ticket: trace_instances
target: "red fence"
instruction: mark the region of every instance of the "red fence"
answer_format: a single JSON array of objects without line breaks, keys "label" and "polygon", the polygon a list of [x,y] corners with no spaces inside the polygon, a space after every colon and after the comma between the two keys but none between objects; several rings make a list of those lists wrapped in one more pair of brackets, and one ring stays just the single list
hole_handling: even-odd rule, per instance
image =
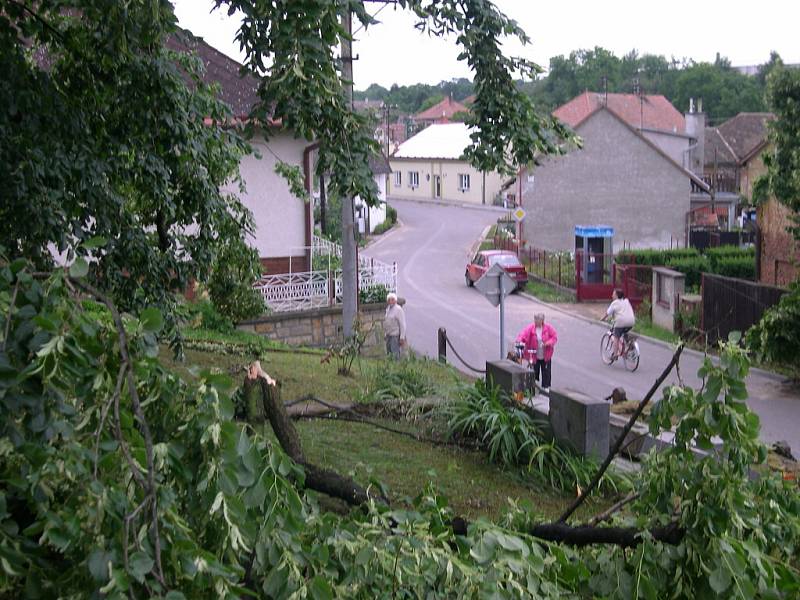
[{"label": "red fence", "polygon": [[521,261],[525,265],[528,272],[540,278],[545,279],[560,286],[575,289],[576,281],[574,260],[569,252],[554,252],[528,246],[519,249],[516,240],[497,236],[494,239],[494,247],[500,249],[516,252]]}]

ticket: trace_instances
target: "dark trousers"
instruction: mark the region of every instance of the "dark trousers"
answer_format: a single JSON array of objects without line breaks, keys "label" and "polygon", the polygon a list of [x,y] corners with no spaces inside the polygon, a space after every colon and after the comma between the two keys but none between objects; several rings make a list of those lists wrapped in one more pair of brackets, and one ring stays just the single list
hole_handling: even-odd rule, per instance
[{"label": "dark trousers", "polygon": [[[542,388],[551,388],[551,368],[552,362],[541,359],[537,359],[534,365],[534,381],[541,381]],[[540,372],[541,374],[541,380],[540,379]]]}]

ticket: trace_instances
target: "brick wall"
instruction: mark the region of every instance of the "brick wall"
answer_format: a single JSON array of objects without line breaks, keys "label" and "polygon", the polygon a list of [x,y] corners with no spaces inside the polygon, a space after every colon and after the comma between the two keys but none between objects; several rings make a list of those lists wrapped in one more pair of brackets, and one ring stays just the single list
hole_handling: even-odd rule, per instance
[{"label": "brick wall", "polygon": [[[342,338],[342,306],[336,306],[297,312],[268,315],[238,324],[239,329],[259,334],[271,339],[295,346],[328,347]],[[362,330],[368,332],[365,347],[369,348],[383,344],[383,319],[386,306],[382,303],[375,304],[362,304],[359,308],[359,316],[362,326]]]},{"label": "brick wall", "polygon": [[800,276],[800,246],[786,228],[792,225],[789,208],[774,199],[771,199],[758,207],[757,221],[759,225],[761,238],[760,255],[760,282],[767,284],[785,287]]}]

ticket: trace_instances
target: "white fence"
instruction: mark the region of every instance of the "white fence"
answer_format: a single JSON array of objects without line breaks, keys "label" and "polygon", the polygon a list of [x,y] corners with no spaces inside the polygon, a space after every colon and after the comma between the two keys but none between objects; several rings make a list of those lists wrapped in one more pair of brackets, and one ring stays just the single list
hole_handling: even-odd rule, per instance
[{"label": "white fence", "polygon": [[[288,273],[262,276],[253,286],[261,293],[268,308],[273,312],[289,312],[331,306],[342,303],[342,269]],[[388,291],[397,292],[397,266],[365,257],[359,257],[358,290],[365,290],[381,285]],[[341,258],[341,249],[337,244],[314,236],[312,254]]]}]

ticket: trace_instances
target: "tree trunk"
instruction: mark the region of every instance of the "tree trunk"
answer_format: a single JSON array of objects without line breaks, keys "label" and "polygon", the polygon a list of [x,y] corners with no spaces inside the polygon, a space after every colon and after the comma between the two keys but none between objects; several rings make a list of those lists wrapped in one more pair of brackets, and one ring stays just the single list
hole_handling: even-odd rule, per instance
[{"label": "tree trunk", "polygon": [[[342,198],[341,216],[342,241],[342,297],[343,303],[342,314],[343,334],[345,338],[350,337],[353,333],[353,327],[357,312],[357,279],[356,248],[353,209],[353,198],[346,195]],[[353,93],[352,41],[343,35],[341,42],[342,76],[346,95],[350,104],[352,104]],[[351,14],[348,6],[342,14],[342,27],[349,35],[352,31]]]},{"label": "tree trunk", "polygon": [[312,464],[306,461],[298,435],[293,422],[288,416],[284,405],[280,398],[280,393],[276,382],[263,371],[258,360],[250,365],[245,382],[245,395],[249,399],[254,390],[260,390],[263,410],[281,446],[289,457],[305,469],[305,487],[341,499],[351,505],[360,505],[370,500],[366,490],[350,478]]}]

